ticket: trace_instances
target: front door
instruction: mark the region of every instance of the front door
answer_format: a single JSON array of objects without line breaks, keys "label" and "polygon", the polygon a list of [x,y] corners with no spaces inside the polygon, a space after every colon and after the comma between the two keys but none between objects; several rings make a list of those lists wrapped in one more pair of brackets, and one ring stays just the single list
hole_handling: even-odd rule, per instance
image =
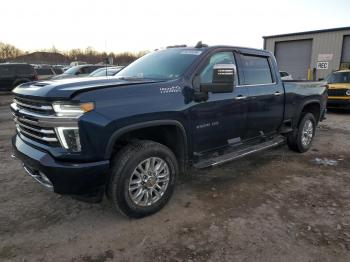
[{"label": "front door", "polygon": [[[237,86],[232,93],[211,93],[209,92],[207,101],[199,102],[191,108],[191,121],[193,133],[192,142],[193,140],[194,153],[201,153],[208,152],[226,147],[230,144],[239,143],[246,127],[247,105],[248,90],[242,87]],[[236,64],[232,50],[229,51],[217,52],[211,55],[205,64],[200,68],[199,72],[201,79],[201,83],[212,83],[213,68],[215,64]]]}]

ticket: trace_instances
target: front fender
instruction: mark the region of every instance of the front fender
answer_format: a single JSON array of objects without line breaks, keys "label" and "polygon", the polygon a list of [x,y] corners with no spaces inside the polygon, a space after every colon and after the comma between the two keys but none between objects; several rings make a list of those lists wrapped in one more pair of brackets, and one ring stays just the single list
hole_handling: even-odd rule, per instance
[{"label": "front fender", "polygon": [[139,123],[132,124],[121,128],[115,131],[111,136],[107,144],[105,154],[105,159],[110,159],[111,155],[112,155],[114,146],[117,140],[123,135],[131,131],[133,131],[144,128],[151,127],[155,127],[159,126],[170,125],[178,127],[181,131],[184,139],[185,150],[187,150],[187,141],[188,143],[186,131],[184,127],[179,121],[175,120],[153,120],[151,121],[147,121]]}]

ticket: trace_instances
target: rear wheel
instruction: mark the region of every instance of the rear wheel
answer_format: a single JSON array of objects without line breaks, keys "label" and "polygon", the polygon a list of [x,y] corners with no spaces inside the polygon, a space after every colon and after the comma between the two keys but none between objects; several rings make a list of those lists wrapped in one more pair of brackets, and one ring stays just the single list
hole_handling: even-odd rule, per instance
[{"label": "rear wheel", "polygon": [[107,185],[109,197],[117,209],[129,217],[140,218],[154,213],[160,210],[169,200],[172,195],[175,185],[176,177],[178,173],[178,167],[176,158],[170,149],[163,145],[152,141],[143,140],[131,143],[121,150],[114,158],[112,162],[113,166],[110,175],[109,185]]},{"label": "rear wheel", "polygon": [[308,151],[312,144],[313,139],[315,134],[316,124],[315,118],[314,118],[313,114],[309,113],[306,113],[302,118],[297,129],[287,137],[287,142],[290,149],[297,152],[304,152]]}]

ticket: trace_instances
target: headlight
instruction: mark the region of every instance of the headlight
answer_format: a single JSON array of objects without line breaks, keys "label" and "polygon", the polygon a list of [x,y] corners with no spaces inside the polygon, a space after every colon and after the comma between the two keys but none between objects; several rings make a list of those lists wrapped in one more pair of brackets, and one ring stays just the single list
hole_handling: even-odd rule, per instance
[{"label": "headlight", "polygon": [[349,96],[350,96],[350,90],[349,88],[346,92],[346,95]]},{"label": "headlight", "polygon": [[78,127],[56,127],[56,132],[58,136],[60,142],[63,147],[70,150],[74,152],[80,152],[81,150],[81,145],[80,140],[79,131]]},{"label": "headlight", "polygon": [[[93,102],[81,103],[77,104],[60,102],[53,102],[52,106],[58,118],[59,117],[68,117],[77,118],[83,114],[90,111],[94,110],[95,107]],[[80,140],[79,131],[78,127],[64,127],[60,126],[55,128],[56,133],[62,147],[69,150],[73,152],[81,152],[81,145]],[[75,123],[78,120],[74,120]]]},{"label": "headlight", "polygon": [[56,102],[52,104],[53,108],[56,113],[57,116],[66,116],[77,117],[81,115],[86,112],[92,111],[95,108],[94,103],[90,102],[77,104],[73,104]]}]

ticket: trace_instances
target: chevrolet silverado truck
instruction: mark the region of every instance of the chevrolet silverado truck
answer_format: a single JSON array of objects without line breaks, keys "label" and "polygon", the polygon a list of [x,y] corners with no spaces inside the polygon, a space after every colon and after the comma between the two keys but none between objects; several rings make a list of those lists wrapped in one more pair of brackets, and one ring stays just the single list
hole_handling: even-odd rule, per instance
[{"label": "chevrolet silverado truck", "polygon": [[44,186],[59,194],[68,194],[85,200],[91,198],[98,203],[106,194],[117,210],[130,217],[140,218],[157,212],[168,202],[173,193],[177,176],[193,167],[198,169],[216,166],[238,158],[286,143],[293,151],[304,152],[310,149],[318,122],[324,120],[327,100],[327,88],[319,83],[307,82],[282,82],[274,56],[268,51],[226,46],[209,46],[199,43],[195,47],[177,46],[152,52],[140,58],[122,70],[113,78],[66,79],[26,83],[13,89],[14,99],[11,107],[16,127],[16,133],[12,140],[14,156],[21,160],[27,173]]}]

